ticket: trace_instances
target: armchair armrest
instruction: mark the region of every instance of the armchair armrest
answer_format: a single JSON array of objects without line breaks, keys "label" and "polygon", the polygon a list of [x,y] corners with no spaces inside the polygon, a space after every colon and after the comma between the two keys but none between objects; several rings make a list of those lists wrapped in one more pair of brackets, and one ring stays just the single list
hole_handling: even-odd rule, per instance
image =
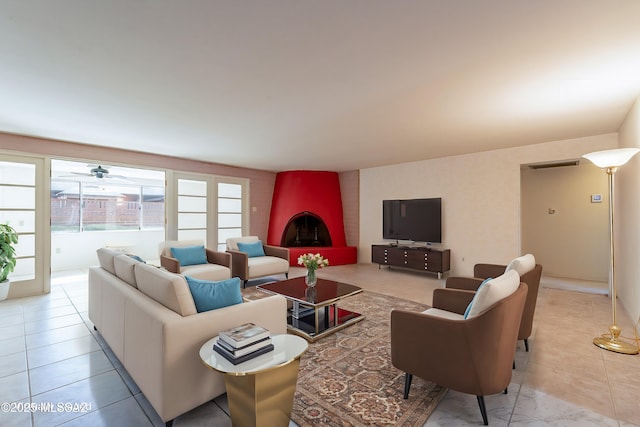
[{"label": "armchair armrest", "polygon": [[483,281],[483,279],[476,277],[450,277],[446,279],[445,288],[458,289],[473,291],[477,291],[480,285]]},{"label": "armchair armrest", "polygon": [[433,295],[433,300],[432,307],[460,314],[464,313],[467,307],[475,295],[475,291],[456,289],[439,288],[434,290]]},{"label": "armchair armrest", "polygon": [[169,257],[164,255],[160,255],[160,260],[162,268],[163,267],[168,271],[176,274],[180,274],[180,265],[179,261],[175,258]]},{"label": "armchair armrest", "polygon": [[228,253],[215,251],[210,249],[206,249],[206,254],[208,263],[221,265],[230,268],[231,266],[231,255]]},{"label": "armchair armrest", "polygon": [[227,250],[231,257],[231,273],[232,277],[239,277],[242,281],[248,280],[248,257],[247,253],[241,251],[235,250]]},{"label": "armchair armrest", "polygon": [[481,278],[485,279],[490,277],[494,278],[504,274],[507,265],[487,264],[483,264],[481,263],[474,266],[474,277]]},{"label": "armchair armrest", "polygon": [[265,255],[277,257],[284,259],[289,262],[289,249],[285,247],[274,246],[270,245],[263,245]]}]

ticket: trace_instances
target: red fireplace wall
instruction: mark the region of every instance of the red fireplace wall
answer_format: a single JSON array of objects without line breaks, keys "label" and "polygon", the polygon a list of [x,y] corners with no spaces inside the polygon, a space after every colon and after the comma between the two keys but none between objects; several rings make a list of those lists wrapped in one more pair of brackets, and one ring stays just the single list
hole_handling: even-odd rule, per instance
[{"label": "red fireplace wall", "polygon": [[267,239],[267,244],[279,246],[284,230],[293,216],[306,211],[313,213],[322,219],[327,227],[333,243],[333,247],[290,248],[291,265],[295,265],[299,254],[310,252],[318,252],[327,257],[331,265],[349,264],[357,262],[357,253],[355,247],[347,247],[344,228],[342,203],[339,179],[338,173],[325,171],[288,171],[277,173],[275,183]]}]

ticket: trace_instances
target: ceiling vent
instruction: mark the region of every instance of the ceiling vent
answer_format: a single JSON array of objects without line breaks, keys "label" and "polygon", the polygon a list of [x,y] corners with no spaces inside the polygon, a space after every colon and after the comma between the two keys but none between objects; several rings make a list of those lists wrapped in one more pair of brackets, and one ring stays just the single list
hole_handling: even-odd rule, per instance
[{"label": "ceiling vent", "polygon": [[546,163],[534,164],[528,165],[529,168],[534,170],[541,169],[561,167],[572,166],[578,166],[579,164],[579,160],[573,160],[571,161],[552,162]]}]

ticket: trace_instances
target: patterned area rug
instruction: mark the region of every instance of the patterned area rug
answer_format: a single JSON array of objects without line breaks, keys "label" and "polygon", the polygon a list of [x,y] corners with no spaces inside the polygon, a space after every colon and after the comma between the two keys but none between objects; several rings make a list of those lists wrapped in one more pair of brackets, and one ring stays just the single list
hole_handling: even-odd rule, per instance
[{"label": "patterned area rug", "polygon": [[[390,311],[395,308],[416,311],[427,309],[425,305],[380,294],[366,291],[342,301],[340,307],[364,314],[364,320],[312,343],[302,357],[291,419],[301,427],[312,426],[327,426],[346,427],[399,425],[398,426],[422,426],[433,411],[444,394],[446,389],[414,376],[409,399],[403,400],[404,373],[393,367],[391,360],[390,337]],[[247,300],[267,296],[263,292],[250,288],[242,291]]]}]

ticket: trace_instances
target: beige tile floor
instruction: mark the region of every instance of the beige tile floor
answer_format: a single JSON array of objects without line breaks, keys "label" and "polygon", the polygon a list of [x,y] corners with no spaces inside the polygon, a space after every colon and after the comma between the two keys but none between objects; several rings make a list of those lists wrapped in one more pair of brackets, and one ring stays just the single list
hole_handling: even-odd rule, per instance
[{"label": "beige tile floor", "polygon": [[[89,412],[27,413],[0,412],[0,426],[69,426],[100,425],[136,426],[163,425],[140,391],[98,333],[94,332],[87,316],[87,291],[86,274],[57,275],[50,295],[0,302],[0,402],[17,402],[26,403],[76,401],[88,402],[92,408]],[[605,332],[610,320],[611,304],[607,296],[565,290],[541,288],[529,353],[519,344],[516,354],[516,366],[508,393],[486,397],[490,425],[625,426],[640,425],[640,356],[626,356],[598,349],[592,343],[593,337]],[[324,268],[319,276],[356,284],[367,290],[430,304],[433,289],[443,286],[444,280],[405,271],[381,269],[373,265],[351,265]],[[449,390],[425,425],[432,426],[482,425],[475,397]],[[230,426],[226,398],[223,396],[176,419],[173,426]],[[624,335],[633,335],[633,323],[620,308],[617,315]],[[293,268],[291,276],[303,275],[303,269]]]}]

